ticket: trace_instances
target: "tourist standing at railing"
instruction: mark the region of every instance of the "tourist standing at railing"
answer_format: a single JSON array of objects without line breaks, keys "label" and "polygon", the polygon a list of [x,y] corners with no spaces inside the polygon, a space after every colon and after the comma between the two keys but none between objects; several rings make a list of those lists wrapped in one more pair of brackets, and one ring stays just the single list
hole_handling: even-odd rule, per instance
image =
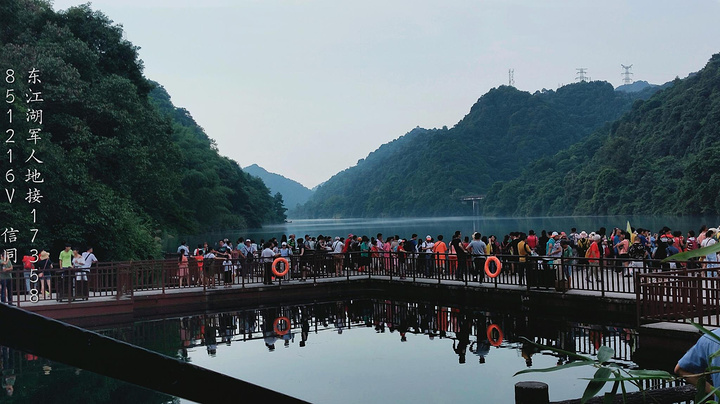
[{"label": "tourist standing at railing", "polygon": [[[559,243],[560,236],[559,236],[558,232],[553,232],[548,240],[546,244],[546,256],[550,257],[559,258],[561,255],[562,251],[561,247]],[[551,270],[554,263],[554,259],[546,260],[546,264]]]},{"label": "tourist standing at railing", "polygon": [[50,256],[48,252],[44,250],[42,250],[39,255],[39,260],[36,266],[38,271],[38,275],[41,287],[41,295],[49,297],[51,294],[51,282],[53,266],[52,262],[50,260]]},{"label": "tourist standing at railing", "polygon": [[215,288],[215,260],[216,256],[212,250],[206,249],[203,258],[203,285],[204,285],[210,288]]},{"label": "tourist standing at railing", "polygon": [[12,261],[8,255],[5,251],[0,251],[0,302],[5,303],[12,305],[12,272],[13,266]]},{"label": "tourist standing at railing", "polygon": [[458,267],[457,271],[455,275],[455,279],[460,281],[464,280],[467,275],[467,252],[463,246],[461,241],[462,237],[460,230],[456,231],[451,244],[454,248],[457,257]]},{"label": "tourist standing at railing", "polygon": [[524,286],[525,278],[530,276],[530,270],[532,263],[527,257],[532,255],[533,251],[527,242],[527,236],[521,232],[519,237],[518,250],[518,264],[519,284]]},{"label": "tourist standing at railing", "polygon": [[[687,234],[686,251],[690,251],[695,250],[699,248],[699,244],[695,236],[695,232],[693,230],[689,230]],[[698,258],[696,257],[694,258],[690,258],[687,264],[687,269],[693,269],[698,268]]]},{"label": "tourist standing at railing", "polygon": [[536,251],[537,252],[539,256],[545,256],[546,254],[546,245],[549,239],[546,230],[543,229],[541,232],[541,235],[538,240],[538,243]]},{"label": "tourist standing at railing", "polygon": [[345,246],[344,240],[337,236],[336,236],[332,244],[332,249],[333,259],[335,270],[336,276],[341,276],[342,272],[344,257],[343,251]]},{"label": "tourist standing at railing", "polygon": [[528,246],[531,250],[536,251],[536,250],[539,240],[537,236],[534,231],[534,230],[530,229],[525,241]]},{"label": "tourist standing at railing", "polygon": [[251,242],[250,239],[246,239],[243,243],[238,243],[236,249],[238,253],[238,260],[240,268],[240,275],[244,277],[250,273],[249,266],[251,261],[249,258],[252,254]]},{"label": "tourist standing at railing", "polygon": [[627,272],[628,260],[629,256],[628,252],[630,245],[629,237],[630,237],[629,233],[621,231],[619,235],[619,242],[615,246],[617,253],[618,258],[622,259],[622,271],[623,273]]},{"label": "tourist standing at railing", "polygon": [[433,242],[432,254],[435,258],[435,266],[439,273],[443,274],[445,266],[446,258],[449,258],[448,266],[449,273],[453,274],[455,270],[456,262],[457,257],[451,251],[452,255],[449,257],[447,255],[449,249],[443,240],[443,235],[437,235],[437,241]]},{"label": "tourist standing at railing", "polygon": [[81,258],[82,262],[80,266],[81,271],[77,273],[76,281],[78,281],[78,285],[77,290],[78,295],[85,298],[89,298],[88,275],[89,275],[91,266],[97,263],[98,261],[96,257],[93,253],[93,247],[88,247],[86,251],[82,253]]},{"label": "tourist standing at railing", "polygon": [[61,269],[70,268],[73,266],[72,261],[74,255],[70,244],[66,244],[64,250],[61,251],[59,255],[59,261]]},{"label": "tourist standing at railing", "polygon": [[180,245],[177,250],[177,253],[180,254],[187,256],[189,256],[190,253],[189,248],[186,241],[182,241]]},{"label": "tourist standing at railing", "polygon": [[276,253],[272,250],[272,246],[270,242],[266,242],[261,253],[261,259],[263,264],[264,270],[264,279],[263,283],[266,285],[272,285],[272,261],[280,255]]},{"label": "tourist standing at railing", "polygon": [[35,269],[34,262],[33,264],[34,257],[29,255],[25,255],[22,259],[23,269],[23,276],[25,283],[25,291],[28,295],[30,293],[31,287],[30,275],[33,269]]},{"label": "tourist standing at railing", "polygon": [[641,237],[636,237],[632,244],[628,250],[628,256],[632,261],[627,265],[626,269],[627,273],[623,276],[627,277],[631,277],[634,275],[634,271],[643,267],[645,259],[649,257],[649,253],[646,247],[643,243]]},{"label": "tourist standing at railing", "polygon": [[585,256],[588,260],[588,270],[586,278],[586,281],[591,282],[593,281],[593,277],[599,282],[601,281],[600,277],[599,258],[601,257],[602,241],[602,236],[596,233],[593,237],[593,241],[588,249]]},{"label": "tourist standing at railing", "polygon": [[[707,262],[708,276],[715,276],[717,275],[716,271],[718,267],[718,257],[717,253],[713,253],[705,255],[705,261]],[[701,246],[704,247],[709,247],[717,243],[714,237],[715,233],[713,230],[708,230],[705,234],[705,238]]]},{"label": "tourist standing at railing", "polygon": [[425,268],[425,276],[432,276],[434,272],[433,267],[433,251],[434,243],[432,237],[429,235],[427,235],[425,240],[422,245],[422,250],[425,256],[424,258]]},{"label": "tourist standing at railing", "polygon": [[572,264],[573,251],[570,245],[570,239],[563,239],[560,241],[561,251],[562,249],[561,258],[561,264],[562,270],[561,275],[557,279],[562,285],[556,286],[556,289],[564,290],[569,289],[571,284]]},{"label": "tourist standing at railing", "polygon": [[178,269],[178,275],[179,287],[182,288],[183,284],[183,279],[185,279],[187,286],[190,286],[188,279],[189,266],[188,263],[188,255],[181,254],[179,258]]},{"label": "tourist standing at railing", "polygon": [[362,271],[367,267],[369,271],[370,263],[370,253],[371,249],[370,242],[369,238],[364,234],[361,239],[360,248],[360,265],[359,270]]},{"label": "tourist standing at railing", "polygon": [[481,284],[484,277],[484,266],[486,258],[486,253],[487,245],[482,240],[482,236],[479,232],[473,233],[473,240],[468,245],[468,250],[472,258],[473,266],[472,271],[473,280],[479,280]]}]

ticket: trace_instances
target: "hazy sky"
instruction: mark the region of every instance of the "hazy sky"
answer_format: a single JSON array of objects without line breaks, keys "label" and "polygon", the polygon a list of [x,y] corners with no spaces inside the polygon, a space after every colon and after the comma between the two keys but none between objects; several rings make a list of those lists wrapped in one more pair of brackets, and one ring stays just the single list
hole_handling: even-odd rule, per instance
[{"label": "hazy sky", "polygon": [[[370,152],[414,128],[451,127],[465,115],[476,100],[493,87],[508,83],[508,69],[513,67],[516,88],[532,92],[574,82],[577,67],[587,68],[589,78],[622,85],[621,64],[633,64],[634,79],[662,83],[701,69],[713,53],[720,52],[719,0],[676,1],[654,0],[619,1],[499,0],[452,1],[400,0],[383,1],[283,0],[96,0],[91,5],[125,28],[126,38],[139,47],[147,77],[164,85],[176,106],[187,108],[195,119],[218,144],[221,153],[247,166],[253,163],[312,187],[353,164]],[[82,3],[75,0],[54,0],[56,11]]]}]

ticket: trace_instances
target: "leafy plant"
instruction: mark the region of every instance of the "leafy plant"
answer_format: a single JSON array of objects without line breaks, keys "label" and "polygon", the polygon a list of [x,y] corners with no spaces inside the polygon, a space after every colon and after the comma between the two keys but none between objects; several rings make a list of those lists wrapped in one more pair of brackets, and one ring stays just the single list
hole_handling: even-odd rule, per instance
[{"label": "leafy plant", "polygon": [[[614,352],[611,348],[604,346],[600,347],[595,358],[536,343],[521,336],[522,340],[544,350],[548,350],[575,360],[563,365],[540,369],[527,369],[517,372],[514,376],[529,373],[543,373],[583,366],[591,366],[597,369],[592,379],[582,378],[589,381],[581,398],[581,403],[586,403],[590,398],[595,397],[608,382],[614,383],[611,391],[604,394],[603,402],[607,404],[612,403],[620,389],[624,403],[627,398],[627,391],[626,382],[634,386],[640,391],[644,392],[642,382],[648,380],[654,380],[675,381],[683,378],[662,370],[625,369],[617,364],[610,361]],[[720,355],[720,349],[709,357],[707,371],[698,374],[688,375],[684,377],[698,377],[696,385],[697,391],[694,401],[698,403],[718,404],[716,400],[704,401],[713,398],[720,390],[720,386],[714,387],[711,391],[706,392],[706,382],[709,375],[720,372],[720,366],[712,366],[712,360]],[[720,337],[697,323],[691,323],[700,331],[720,344]]]},{"label": "leafy plant", "polygon": [[613,382],[612,390],[604,394],[604,403],[611,403],[620,390],[625,401],[627,391],[626,382],[636,386],[639,390],[643,391],[642,380],[676,380],[676,376],[664,371],[654,370],[633,370],[625,369],[610,361],[614,352],[611,348],[602,345],[599,349],[596,358],[581,355],[553,347],[538,344],[525,338],[521,338],[526,342],[534,345],[541,349],[549,350],[559,354],[565,355],[575,360],[564,365],[541,369],[527,369],[517,372],[514,376],[527,373],[537,373],[552,372],[564,369],[585,366],[591,366],[597,369],[592,379],[590,379],[581,399],[581,404],[597,395],[608,382]]}]

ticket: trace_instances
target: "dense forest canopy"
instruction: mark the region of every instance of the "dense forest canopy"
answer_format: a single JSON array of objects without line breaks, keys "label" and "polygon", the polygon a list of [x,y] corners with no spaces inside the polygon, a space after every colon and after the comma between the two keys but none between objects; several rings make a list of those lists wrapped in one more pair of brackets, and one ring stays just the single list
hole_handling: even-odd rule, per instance
[{"label": "dense forest canopy", "polygon": [[682,80],[676,79],[671,87],[657,93],[647,101],[637,101],[631,110],[621,119],[594,133],[585,140],[554,156],[531,164],[519,179],[495,185],[484,202],[484,214],[544,215],[668,214],[672,215],[715,214],[720,210],[720,175],[715,164],[720,157],[720,55],[716,53],[701,71]]},{"label": "dense forest canopy", "polygon": [[561,87],[556,91],[544,90],[531,94],[506,85],[493,89],[481,97],[466,116],[455,127],[429,130],[417,128],[396,140],[382,146],[352,167],[336,175],[320,187],[306,204],[292,213],[301,217],[438,216],[471,213],[469,205],[462,205],[461,197],[486,194],[495,182],[515,179],[528,164],[563,150],[583,139],[599,127],[620,117],[636,99],[649,97],[653,90],[631,93],[616,92],[608,82],[582,82]]},{"label": "dense forest canopy", "polygon": [[[7,69],[17,70],[19,79],[11,83],[2,80],[3,96],[9,88],[19,97],[9,105],[18,119],[4,123],[2,130],[13,129],[16,143],[4,143],[4,155],[10,148],[16,157],[13,162],[3,159],[2,173],[12,170],[16,177],[3,187],[17,192],[11,204],[5,196],[0,203],[1,230],[11,228],[21,231],[13,245],[1,239],[4,248],[17,248],[23,255],[32,248],[56,251],[67,242],[77,246],[92,245],[102,259],[131,259],[159,255],[158,237],[167,232],[193,233],[216,228],[255,226],[268,222],[281,222],[285,216],[281,198],[272,197],[262,181],[244,173],[236,162],[220,156],[216,147],[187,111],[174,107],[163,88],[145,78],[136,47],[122,37],[122,28],[86,4],[56,13],[46,0],[4,0],[0,5],[0,66],[4,80]],[[28,189],[24,175],[27,169],[42,170],[44,182],[36,185],[43,195],[40,203],[31,204],[22,200]],[[41,125],[24,119],[30,107],[20,95],[42,90],[44,118]],[[42,83],[33,86],[24,79],[32,68],[39,70]],[[41,139],[34,144],[24,139],[32,128],[41,128]],[[26,160],[34,150],[41,163]],[[33,227],[39,230],[32,244]],[[31,210],[36,209],[35,224]]]}]

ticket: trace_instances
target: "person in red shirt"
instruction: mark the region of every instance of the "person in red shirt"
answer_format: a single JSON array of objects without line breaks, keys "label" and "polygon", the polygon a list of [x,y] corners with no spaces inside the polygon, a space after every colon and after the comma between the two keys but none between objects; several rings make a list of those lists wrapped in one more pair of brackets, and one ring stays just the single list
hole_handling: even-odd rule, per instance
[{"label": "person in red shirt", "polygon": [[538,237],[535,234],[534,230],[530,229],[525,241],[527,245],[532,251],[536,251],[536,248],[539,241]]}]

